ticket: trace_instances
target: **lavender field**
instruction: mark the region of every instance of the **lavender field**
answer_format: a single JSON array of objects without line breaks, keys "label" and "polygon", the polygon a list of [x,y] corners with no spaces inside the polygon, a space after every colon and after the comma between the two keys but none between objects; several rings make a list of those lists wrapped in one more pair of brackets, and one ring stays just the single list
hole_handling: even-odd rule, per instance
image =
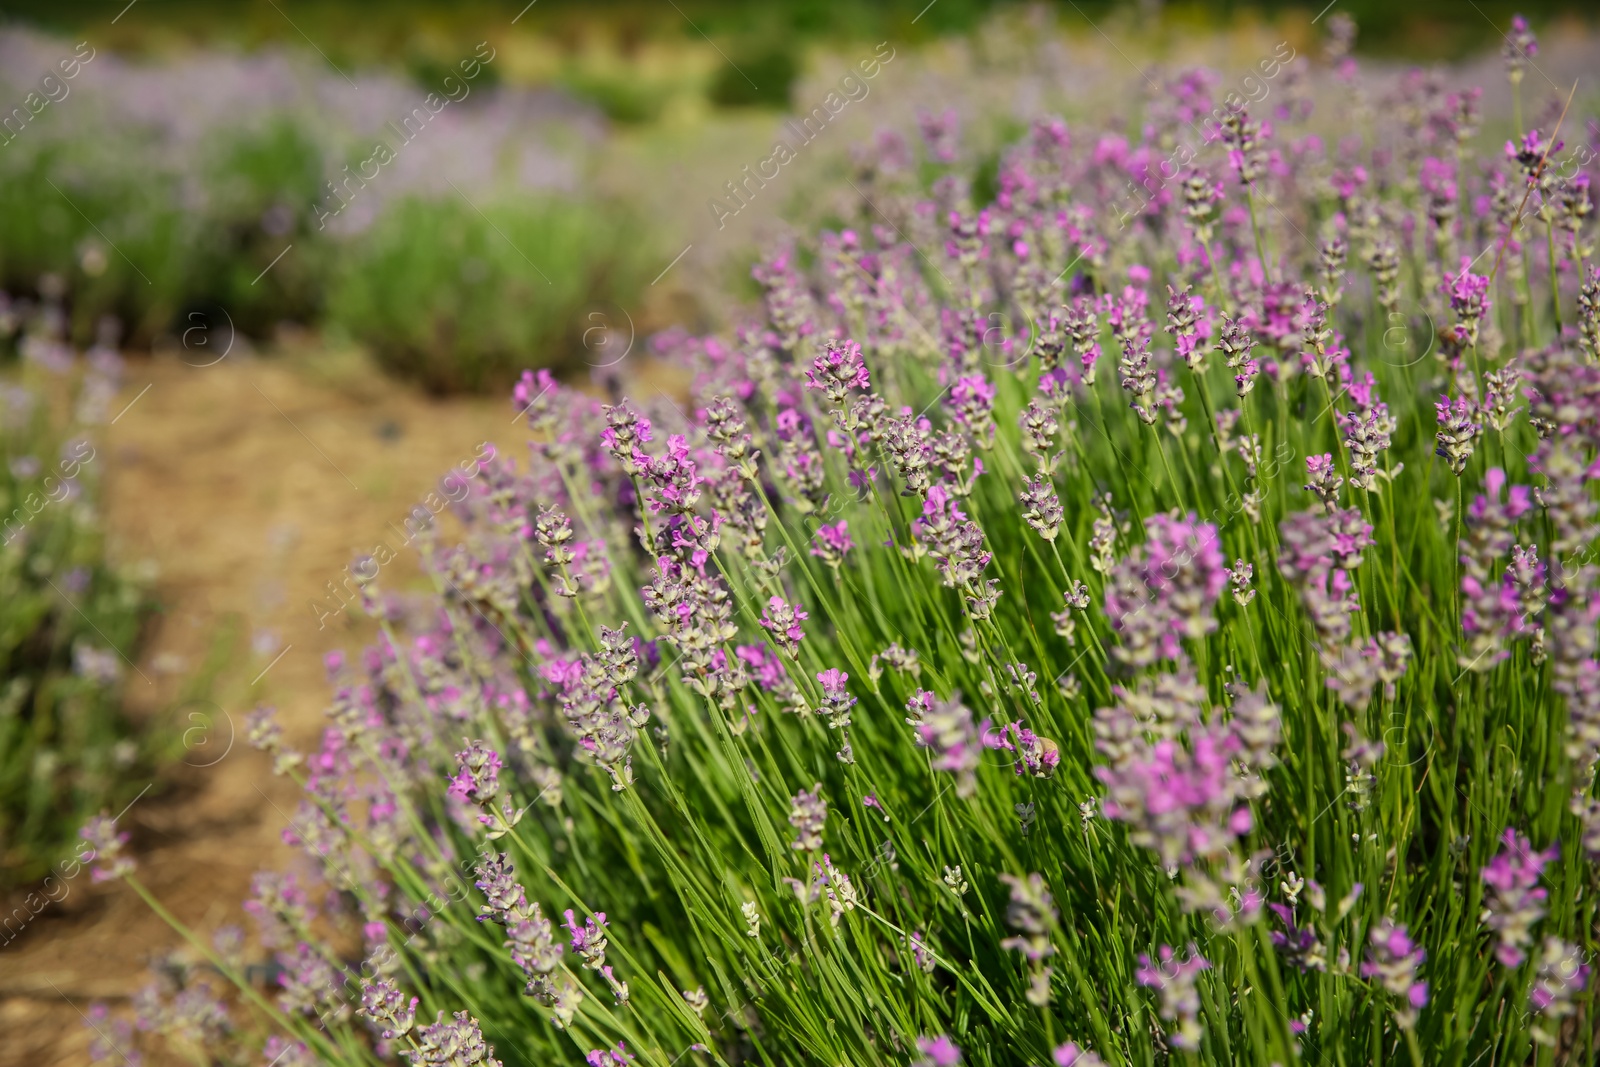
[{"label": "lavender field", "polygon": [[[14,978],[0,980],[20,1062],[835,1067],[1595,1063],[1600,915],[1600,289],[1593,182],[1600,177],[1600,40],[1578,16],[1490,18],[1489,48],[1418,66],[1336,6],[1191,26],[1183,12],[995,10],[962,31],[761,50],[714,23],[686,50],[628,45],[628,65],[506,34],[441,67],[343,69],[340,50],[194,48],[154,59],[19,27],[0,33],[0,71],[55,65],[49,101],[0,147],[7,500],[0,780]],[[172,563],[242,540],[271,547],[227,558],[246,605],[172,644],[196,593],[127,558],[130,543]],[[185,538],[137,535],[125,517],[195,507]],[[164,444],[162,421],[206,428]]]}]

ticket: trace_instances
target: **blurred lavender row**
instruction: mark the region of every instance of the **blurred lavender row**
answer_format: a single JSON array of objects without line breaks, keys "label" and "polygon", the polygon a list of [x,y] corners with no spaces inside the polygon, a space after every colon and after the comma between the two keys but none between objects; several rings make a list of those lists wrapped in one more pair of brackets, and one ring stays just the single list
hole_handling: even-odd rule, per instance
[{"label": "blurred lavender row", "polygon": [[[253,55],[197,52],[157,65],[135,62],[101,50],[69,86],[69,93],[30,123],[24,134],[5,147],[3,166],[15,166],[9,158],[69,149],[74,159],[64,175],[76,184],[93,183],[103,167],[150,169],[183,177],[182,207],[202,213],[215,209],[228,190],[208,187],[197,178],[220,148],[243,133],[286,118],[318,148],[328,162],[323,179],[335,179],[341,170],[332,160],[367,153],[376,137],[397,145],[399,138],[387,124],[402,122],[430,91],[444,95],[443,86],[427,87],[389,72],[353,71],[342,77],[317,56],[274,49]],[[451,180],[469,193],[508,188],[531,191],[574,193],[606,124],[597,110],[555,89],[487,88],[470,85],[470,96],[441,110],[340,220],[338,229],[349,234],[367,228],[384,205],[406,194],[449,194]],[[73,47],[72,42],[17,28],[0,31],[0,88],[7,102],[19,104]],[[262,218],[262,228],[285,230],[282,218]],[[291,212],[311,212],[310,203],[281,205]]]},{"label": "blurred lavender row", "polygon": [[92,342],[96,323],[110,314],[126,324],[130,347],[175,340],[199,315],[215,325],[226,319],[247,336],[267,337],[284,321],[324,327],[370,348],[385,365],[439,390],[484,388],[526,364],[555,365],[581,354],[582,313],[595,299],[623,302],[647,277],[650,246],[621,205],[590,187],[607,130],[600,112],[555,90],[501,87],[494,46],[485,43],[429,77],[436,85],[390,73],[338,70],[313,53],[273,50],[249,55],[197,50],[147,64],[34,31],[0,31],[0,119],[11,118],[0,144],[0,287],[14,294],[37,293],[43,276],[61,278],[68,288],[69,334],[81,346]]}]

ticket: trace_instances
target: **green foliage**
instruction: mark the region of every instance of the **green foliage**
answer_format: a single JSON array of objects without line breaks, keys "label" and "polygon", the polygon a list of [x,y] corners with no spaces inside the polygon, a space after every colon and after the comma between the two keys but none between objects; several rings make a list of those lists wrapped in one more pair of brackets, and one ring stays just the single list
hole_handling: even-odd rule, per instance
[{"label": "green foliage", "polygon": [[792,45],[769,43],[746,48],[734,47],[729,61],[719,67],[707,94],[713,103],[726,107],[762,106],[776,108],[789,107],[791,87],[799,73],[799,65]]},{"label": "green foliage", "polygon": [[599,70],[575,69],[563,75],[559,84],[576,96],[597,105],[607,117],[615,122],[633,125],[653,122],[660,116],[668,95],[662,87],[651,83],[631,70]]},{"label": "green foliage", "polygon": [[[205,190],[205,212],[186,254],[185,305],[226,307],[237,328],[252,336],[267,336],[278,321],[313,322],[320,313],[333,252],[308,206],[322,198],[326,162],[321,149],[300,124],[288,116],[274,116],[258,127],[226,133],[196,177]],[[263,269],[291,244],[294,250],[263,275]]]},{"label": "green foliage", "polygon": [[12,293],[30,292],[44,273],[59,276],[74,292],[72,334],[79,343],[88,344],[100,317],[116,314],[134,335],[147,339],[174,319],[182,300],[195,221],[177,208],[177,183],[170,176],[141,165],[137,140],[124,141],[119,147],[128,155],[118,159],[101,144],[19,140],[0,152],[0,286]]},{"label": "green foliage", "polygon": [[619,206],[546,200],[501,201],[472,205],[452,197],[444,200],[409,199],[394,206],[366,233],[356,239],[343,257],[328,303],[329,323],[368,343],[385,366],[437,390],[481,389],[508,384],[523,367],[558,365],[580,356],[585,312],[602,293],[623,304],[639,292],[652,261],[638,224]]}]

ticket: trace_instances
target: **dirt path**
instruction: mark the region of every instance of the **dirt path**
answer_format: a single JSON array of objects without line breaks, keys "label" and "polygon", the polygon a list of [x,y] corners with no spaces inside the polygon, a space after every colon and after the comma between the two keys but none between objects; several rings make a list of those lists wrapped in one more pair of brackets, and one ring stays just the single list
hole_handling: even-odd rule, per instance
[{"label": "dirt path", "polygon": [[[150,685],[135,676],[126,697],[137,715],[172,705],[186,679],[213,650],[226,657],[215,688],[216,708],[195,719],[185,766],[133,804],[124,819],[146,883],[182,921],[207,934],[223,923],[244,921],[239,907],[255,869],[288,858],[280,837],[296,802],[294,785],[272,777],[266,760],[243,743],[243,714],[259,700],[277,705],[292,744],[314,745],[326,696],[322,655],[339,647],[355,653],[369,636],[342,619],[321,629],[308,605],[357,553],[367,552],[429,492],[444,469],[470,458],[486,438],[513,452],[521,447],[508,402],[480,399],[433,400],[380,375],[357,355],[289,347],[283,354],[259,360],[238,353],[211,367],[188,366],[175,356],[132,361],[120,403],[136,402],[106,432],[109,476],[105,509],[115,560],[157,564],[156,589],[167,611],[141,663]],[[80,1014],[93,999],[126,999],[145,982],[148,962],[179,947],[179,939],[124,886],[94,886],[81,874],[0,955],[0,1065],[83,1064],[90,1035]],[[396,589],[417,578],[414,553],[406,552],[384,571],[384,584]],[[219,643],[230,625],[239,633],[230,646]]]}]

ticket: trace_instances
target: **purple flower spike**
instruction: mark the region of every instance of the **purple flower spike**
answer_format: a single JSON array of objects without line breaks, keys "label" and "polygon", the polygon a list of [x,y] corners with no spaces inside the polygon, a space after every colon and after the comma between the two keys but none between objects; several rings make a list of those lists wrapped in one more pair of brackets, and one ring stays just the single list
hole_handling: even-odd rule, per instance
[{"label": "purple flower spike", "polygon": [[477,822],[488,829],[485,836],[489,840],[495,840],[509,832],[520,820],[525,810],[516,810],[509,795],[502,790],[498,778],[502,763],[498,753],[483,742],[467,740],[467,749],[457,753],[458,773],[451,780],[446,794],[454,800],[478,807]]},{"label": "purple flower spike", "polygon": [[1546,937],[1540,953],[1534,983],[1529,995],[1529,1006],[1540,1019],[1532,1028],[1532,1035],[1537,1042],[1548,1045],[1556,1045],[1561,1020],[1576,1013],[1578,997],[1586,988],[1590,967],[1584,962],[1580,948],[1555,937]]},{"label": "purple flower spike", "polygon": [[866,390],[871,388],[870,377],[861,355],[861,346],[852,339],[840,342],[828,341],[824,352],[813,360],[811,368],[805,371],[807,388],[824,390],[833,405],[843,405],[851,388]]},{"label": "purple flower spike", "polygon": [[993,442],[994,428],[992,410],[996,394],[995,386],[981,375],[968,375],[959,378],[950,391],[949,407],[953,419],[971,434],[981,448]]},{"label": "purple flower spike", "polygon": [[1105,608],[1120,642],[1112,654],[1131,667],[1144,667],[1162,659],[1177,659],[1181,654],[1181,638],[1202,638],[1218,627],[1210,612],[1229,581],[1215,525],[1198,523],[1192,513],[1182,518],[1175,514],[1151,516],[1146,522],[1148,541],[1115,566],[1106,585]]},{"label": "purple flower spike", "polygon": [[848,674],[836,668],[832,668],[815,675],[822,688],[822,704],[821,713],[826,716],[830,728],[841,729],[850,725],[851,709],[858,703],[857,699],[850,695],[846,686],[849,678]]},{"label": "purple flower spike", "polygon": [[917,1047],[923,1058],[917,1062],[916,1067],[958,1067],[962,1059],[961,1051],[945,1034],[934,1037],[918,1037]]},{"label": "purple flower spike", "polygon": [[1203,1032],[1198,1019],[1201,1003],[1197,986],[1199,975],[1210,968],[1211,964],[1191,944],[1188,958],[1179,960],[1171,946],[1161,945],[1158,951],[1158,959],[1153,962],[1148,954],[1140,954],[1136,980],[1141,985],[1156,991],[1159,999],[1159,1015],[1165,1021],[1176,1024],[1176,1030],[1167,1035],[1168,1042],[1175,1047],[1192,1051],[1199,1048]]},{"label": "purple flower spike", "polygon": [[619,1041],[614,1049],[598,1049],[589,1051],[584,1059],[588,1067],[626,1067],[634,1062],[635,1058],[627,1053],[624,1042]]},{"label": "purple flower spike", "polygon": [[1384,989],[1394,996],[1403,998],[1404,1005],[1394,1009],[1395,1020],[1402,1028],[1409,1029],[1415,1025],[1418,1011],[1428,1002],[1428,985],[1417,979],[1417,970],[1426,957],[1426,952],[1412,941],[1405,926],[1397,924],[1386,917],[1374,926],[1369,936],[1369,954],[1360,971],[1363,978],[1377,978]]},{"label": "purple flower spike", "polygon": [[1514,85],[1522,81],[1528,61],[1539,53],[1537,38],[1532,33],[1527,20],[1519,14],[1513,17],[1510,30],[1504,37],[1502,48],[1502,56],[1505,61],[1509,80]]},{"label": "purple flower spike", "polygon": [[1499,941],[1494,955],[1503,967],[1516,968],[1526,959],[1525,947],[1532,943],[1532,929],[1545,914],[1546,890],[1538,886],[1544,867],[1557,858],[1558,849],[1554,846],[1544,851],[1533,850],[1530,840],[1508,827],[1500,838],[1504,847],[1481,872],[1482,879],[1490,889],[1486,903],[1487,925],[1496,931]]},{"label": "purple flower spike", "polygon": [[97,883],[120,878],[134,871],[135,865],[131,858],[123,855],[123,849],[130,838],[128,833],[118,831],[115,820],[103,814],[90,818],[80,832],[80,837],[89,843],[92,850],[84,859],[92,860],[91,879]]},{"label": "purple flower spike", "polygon": [[498,776],[502,763],[497,752],[480,741],[467,741],[468,747],[455,755],[459,766],[458,774],[451,781],[446,794],[466,803],[481,804],[490,803],[500,792]]},{"label": "purple flower spike", "polygon": [[794,850],[818,852],[823,846],[822,834],[826,819],[827,805],[821,794],[821,782],[814,784],[812,791],[801,790],[791,800],[792,809],[789,822],[797,830],[797,839],[790,844]]},{"label": "purple flower spike", "polygon": [[1058,1067],[1104,1067],[1104,1061],[1096,1054],[1071,1042],[1055,1047],[1052,1054],[1052,1062]]},{"label": "purple flower spike", "polygon": [[780,597],[774,596],[769,599],[768,612],[759,619],[760,625],[772,633],[778,646],[791,656],[797,655],[799,642],[806,637],[800,624],[810,616],[804,610],[791,606]]},{"label": "purple flower spike", "polygon": [[1483,428],[1476,420],[1479,414],[1478,406],[1472,398],[1465,395],[1453,400],[1446,393],[1435,406],[1438,424],[1436,454],[1446,460],[1451,470],[1459,477],[1464,471],[1475,449],[1475,440]]},{"label": "purple flower spike", "polygon": [[570,934],[570,948],[584,959],[586,968],[598,970],[605,966],[605,954],[608,944],[605,934],[607,925],[605,912],[598,912],[581,927],[577,925],[573,909],[564,911],[565,925]]},{"label": "purple flower spike", "polygon": [[846,554],[855,545],[847,533],[848,522],[844,519],[835,524],[819,526],[815,533],[810,551],[811,555],[820,558],[829,566],[838,567]]}]

